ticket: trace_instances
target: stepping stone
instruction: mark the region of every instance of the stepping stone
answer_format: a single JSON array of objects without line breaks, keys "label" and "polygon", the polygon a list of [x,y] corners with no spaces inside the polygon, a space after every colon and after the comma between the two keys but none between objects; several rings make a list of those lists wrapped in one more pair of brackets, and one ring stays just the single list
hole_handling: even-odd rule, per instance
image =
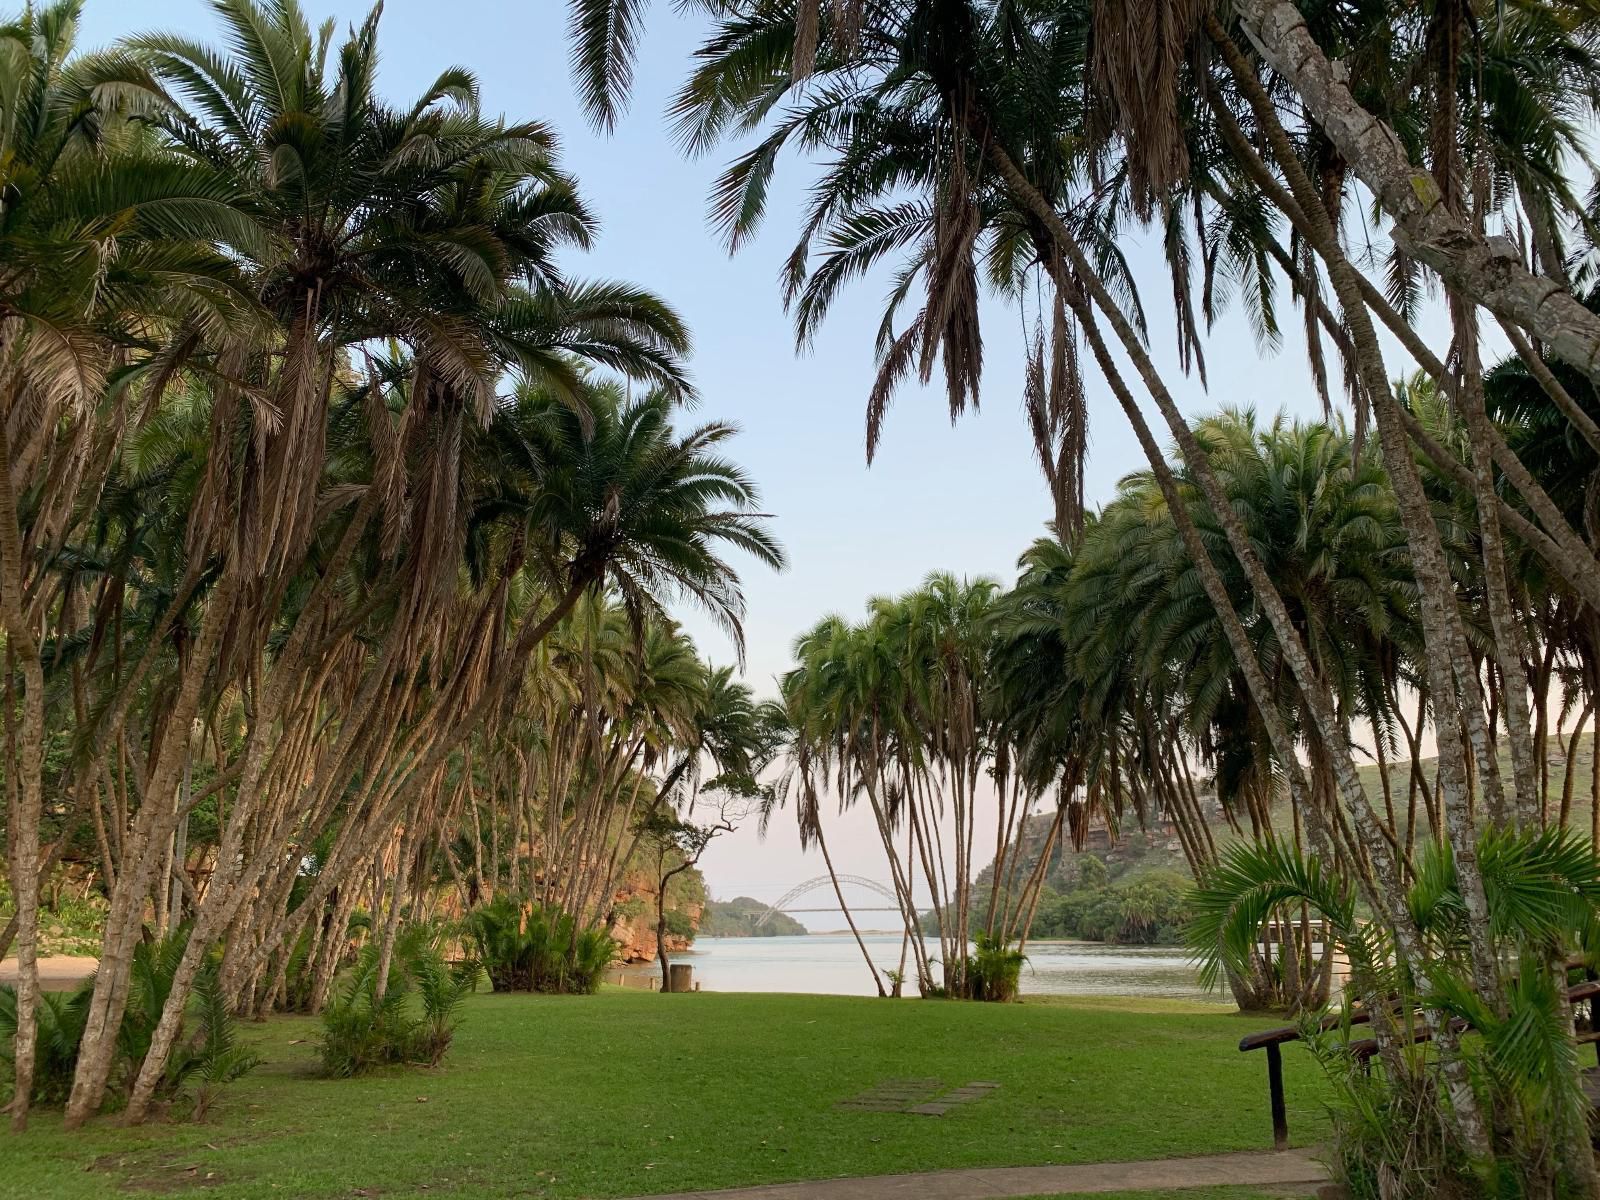
[{"label": "stepping stone", "polygon": [[839,1102],[836,1107],[849,1110],[887,1112],[904,1112],[916,1105],[928,1102],[935,1097],[943,1086],[942,1081],[931,1079],[889,1079],[856,1096]]},{"label": "stepping stone", "polygon": [[976,1081],[944,1092],[942,1082],[936,1079],[916,1080],[888,1080],[857,1096],[838,1102],[836,1108],[854,1111],[892,1112],[931,1116],[944,1116],[952,1107],[984,1097],[999,1087],[998,1082]]}]

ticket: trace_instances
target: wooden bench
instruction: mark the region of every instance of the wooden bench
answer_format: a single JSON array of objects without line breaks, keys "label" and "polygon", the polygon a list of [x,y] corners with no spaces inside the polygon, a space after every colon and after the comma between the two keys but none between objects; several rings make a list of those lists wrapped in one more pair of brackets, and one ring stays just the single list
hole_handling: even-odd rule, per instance
[{"label": "wooden bench", "polygon": [[[1288,1129],[1284,1090],[1281,1046],[1286,1043],[1301,1040],[1299,1026],[1285,1026],[1248,1035],[1240,1040],[1239,1049],[1243,1053],[1262,1049],[1266,1051],[1270,1108],[1275,1149],[1282,1150],[1288,1146]],[[1595,1009],[1600,1009],[1600,981],[1591,980],[1570,987],[1567,992],[1569,1003],[1596,1001]],[[1358,1009],[1347,1016],[1328,1016],[1319,1023],[1320,1031],[1327,1032],[1342,1027],[1347,1021],[1351,1025],[1370,1024],[1372,1013]],[[1365,1065],[1380,1049],[1377,1038],[1366,1038],[1349,1042],[1346,1049]],[[1596,1045],[1597,1066],[1600,1066],[1600,1029],[1577,1031],[1578,1043]],[[1423,1026],[1414,1035],[1415,1044],[1430,1040],[1431,1033]],[[1471,1028],[1467,1023],[1458,1019],[1451,1022],[1453,1031],[1464,1032]],[[1591,1025],[1599,1024],[1592,1014]]]}]

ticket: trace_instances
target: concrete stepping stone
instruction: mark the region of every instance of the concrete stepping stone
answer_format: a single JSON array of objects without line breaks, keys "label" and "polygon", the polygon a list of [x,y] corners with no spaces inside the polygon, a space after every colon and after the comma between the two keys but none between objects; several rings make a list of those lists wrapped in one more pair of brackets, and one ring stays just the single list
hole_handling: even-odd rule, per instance
[{"label": "concrete stepping stone", "polygon": [[930,1116],[943,1116],[953,1107],[987,1096],[1000,1086],[997,1082],[977,1081],[946,1091],[942,1082],[935,1079],[919,1080],[888,1080],[855,1097],[839,1102],[836,1107],[849,1110],[903,1113]]}]

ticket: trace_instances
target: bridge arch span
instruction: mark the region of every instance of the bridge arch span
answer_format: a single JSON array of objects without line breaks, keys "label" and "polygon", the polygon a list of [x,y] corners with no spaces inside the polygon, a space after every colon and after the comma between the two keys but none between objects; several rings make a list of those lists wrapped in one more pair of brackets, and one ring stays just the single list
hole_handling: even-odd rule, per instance
[{"label": "bridge arch span", "polygon": [[[773,914],[782,911],[810,892],[834,886],[834,877],[823,875],[805,881],[793,887],[778,900],[766,909],[754,923],[754,927],[758,928],[765,924]],[[871,891],[893,903],[898,911],[900,899],[893,890],[879,881],[857,875],[841,874],[836,877],[839,885],[851,885]]]}]

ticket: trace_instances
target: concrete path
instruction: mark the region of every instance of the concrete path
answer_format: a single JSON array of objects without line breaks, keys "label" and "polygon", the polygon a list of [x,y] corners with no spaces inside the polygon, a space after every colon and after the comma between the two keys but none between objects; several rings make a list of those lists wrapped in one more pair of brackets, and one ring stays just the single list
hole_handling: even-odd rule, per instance
[{"label": "concrete path", "polygon": [[650,1200],[998,1200],[1004,1198],[1147,1190],[1164,1194],[1202,1186],[1255,1186],[1304,1190],[1306,1196],[1327,1179],[1326,1169],[1301,1150],[1278,1153],[1241,1153],[1137,1162],[948,1170],[898,1175],[831,1179],[655,1197]]}]

